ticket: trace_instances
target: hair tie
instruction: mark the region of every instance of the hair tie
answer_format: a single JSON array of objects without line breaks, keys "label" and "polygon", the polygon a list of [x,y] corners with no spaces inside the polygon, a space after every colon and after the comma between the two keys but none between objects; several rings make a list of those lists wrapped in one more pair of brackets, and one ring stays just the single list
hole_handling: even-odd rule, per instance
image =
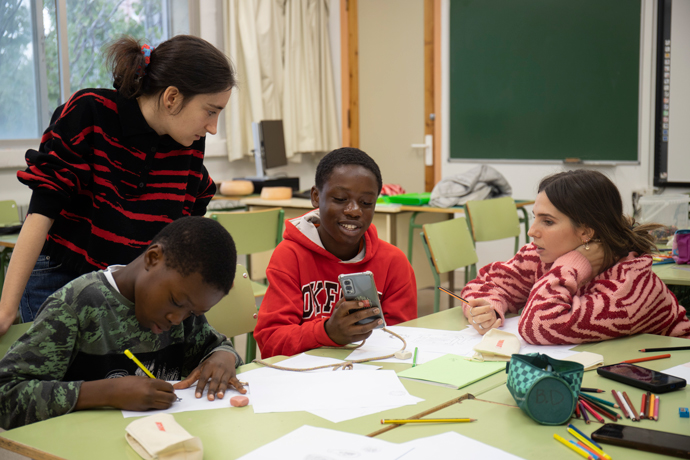
[{"label": "hair tie", "polygon": [[155,49],[155,47],[151,47],[147,44],[144,44],[141,48],[141,52],[144,56],[144,60],[145,62],[143,71],[143,75],[147,74],[146,73],[146,69],[150,63],[150,58],[151,54]]}]

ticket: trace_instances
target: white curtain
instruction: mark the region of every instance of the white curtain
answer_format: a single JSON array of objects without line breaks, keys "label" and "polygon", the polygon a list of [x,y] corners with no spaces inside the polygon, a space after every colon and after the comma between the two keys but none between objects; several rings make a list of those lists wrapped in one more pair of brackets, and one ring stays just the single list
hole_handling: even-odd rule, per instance
[{"label": "white curtain", "polygon": [[305,152],[327,152],[340,146],[337,124],[334,84],[328,34],[328,0],[230,0],[224,3],[225,43],[226,49],[236,64],[239,86],[232,94],[226,119],[228,155],[231,161],[252,153],[251,123],[271,119],[283,119],[287,157],[299,162],[295,154]]}]

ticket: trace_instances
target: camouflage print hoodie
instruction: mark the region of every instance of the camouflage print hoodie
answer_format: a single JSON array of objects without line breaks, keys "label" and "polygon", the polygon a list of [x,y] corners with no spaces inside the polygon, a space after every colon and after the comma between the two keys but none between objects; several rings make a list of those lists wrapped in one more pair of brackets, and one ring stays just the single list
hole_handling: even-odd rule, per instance
[{"label": "camouflage print hoodie", "polygon": [[179,380],[185,377],[203,360],[217,350],[224,350],[235,354],[237,366],[242,364],[230,341],[213,329],[203,316],[191,316],[182,323],[159,335],[141,326],[135,316],[134,305],[109,284],[103,271],[86,274],[72,281],[49,297],[42,307],[33,325],[10,349],[0,363],[0,428],[9,429],[72,412],[76,404],[82,382],[133,375],[145,375],[136,365],[122,353],[129,348],[158,379]]}]

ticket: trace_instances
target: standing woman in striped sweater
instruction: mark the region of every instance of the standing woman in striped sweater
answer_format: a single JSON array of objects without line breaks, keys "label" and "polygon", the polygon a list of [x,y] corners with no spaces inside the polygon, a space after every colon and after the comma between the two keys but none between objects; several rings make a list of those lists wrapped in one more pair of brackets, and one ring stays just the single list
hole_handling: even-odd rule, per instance
[{"label": "standing woman in striped sweater", "polygon": [[180,35],[167,40],[154,49],[128,37],[119,39],[108,47],[107,59],[113,74],[115,89],[86,89],[78,91],[57,111],[43,136],[38,150],[29,150],[26,155],[27,169],[18,173],[18,179],[33,190],[28,214],[15,247],[0,300],[0,335],[5,333],[15,318],[19,305],[23,321],[32,321],[46,297],[81,274],[134,260],[165,225],[182,216],[204,214],[208,203],[215,192],[215,186],[203,164],[206,133],[215,134],[219,115],[228,102],[236,75],[228,58],[211,44],[197,37]]},{"label": "standing woman in striped sweater", "polygon": [[463,306],[464,314],[480,334],[501,325],[507,312],[517,313],[522,309],[519,325],[520,335],[530,344],[573,344],[599,341],[641,333],[690,338],[690,323],[685,310],[666,286],[652,271],[651,253],[656,248],[649,231],[660,226],[654,224],[634,226],[632,220],[623,214],[621,197],[615,185],[603,174],[588,169],[557,173],[541,180],[533,210],[535,219],[528,234],[535,242],[524,246],[510,261],[493,263],[481,269],[479,275],[462,290],[462,294],[471,304]]}]

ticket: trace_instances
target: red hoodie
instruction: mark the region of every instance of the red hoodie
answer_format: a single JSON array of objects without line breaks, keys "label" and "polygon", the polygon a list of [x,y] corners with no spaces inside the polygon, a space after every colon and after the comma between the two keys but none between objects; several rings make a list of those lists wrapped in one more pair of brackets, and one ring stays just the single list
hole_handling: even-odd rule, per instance
[{"label": "red hoodie", "polygon": [[364,255],[360,254],[350,261],[342,261],[322,247],[316,228],[312,222],[318,222],[318,209],[297,218],[287,221],[283,240],[274,251],[266,272],[269,288],[261,304],[254,335],[260,348],[262,358],[278,355],[292,355],[323,346],[340,346],[329,338],[325,330],[325,324],[341,294],[337,275],[367,271],[373,272],[387,326],[394,325],[417,317],[417,299],[416,282],[413,270],[402,251],[389,243],[379,240],[375,226],[371,224],[365,234]]}]

